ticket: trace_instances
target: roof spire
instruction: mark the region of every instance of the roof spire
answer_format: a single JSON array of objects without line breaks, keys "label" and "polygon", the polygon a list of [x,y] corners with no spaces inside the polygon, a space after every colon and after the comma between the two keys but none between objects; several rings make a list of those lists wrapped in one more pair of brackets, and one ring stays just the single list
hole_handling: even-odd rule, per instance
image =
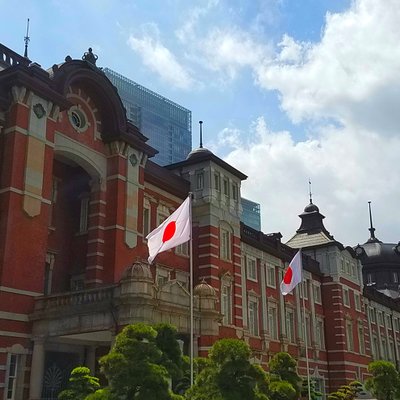
[{"label": "roof spire", "polygon": [[312,204],[312,197],[311,184],[311,180],[309,177],[309,183],[308,181],[309,185],[309,192],[310,204]]},{"label": "roof spire", "polygon": [[371,201],[368,201],[369,210],[370,226],[369,230],[371,235],[370,239],[368,240],[372,241],[376,241],[376,238],[374,232],[375,232],[375,228],[373,226],[372,218],[371,205]]},{"label": "roof spire", "polygon": [[28,17],[27,22],[27,27],[26,36],[24,38],[25,45],[24,56],[26,58],[28,58],[28,44],[30,40],[29,33],[29,24],[30,20]]},{"label": "roof spire", "polygon": [[203,148],[203,138],[202,127],[203,121],[199,121],[200,131],[200,146],[198,147]]}]

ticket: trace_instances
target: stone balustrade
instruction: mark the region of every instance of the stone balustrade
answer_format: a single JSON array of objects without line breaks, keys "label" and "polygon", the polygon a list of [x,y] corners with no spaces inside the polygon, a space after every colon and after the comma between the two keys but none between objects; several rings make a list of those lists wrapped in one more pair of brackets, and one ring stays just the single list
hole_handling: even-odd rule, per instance
[{"label": "stone balustrade", "polygon": [[96,304],[113,300],[116,285],[98,288],[94,288],[78,291],[56,294],[37,298],[35,302],[35,312],[44,312],[56,309],[62,307],[69,307]]}]

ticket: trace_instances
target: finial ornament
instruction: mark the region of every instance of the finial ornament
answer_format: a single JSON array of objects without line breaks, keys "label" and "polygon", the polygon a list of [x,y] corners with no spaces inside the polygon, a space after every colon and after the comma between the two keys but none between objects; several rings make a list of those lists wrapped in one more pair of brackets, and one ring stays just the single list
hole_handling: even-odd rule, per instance
[{"label": "finial ornament", "polygon": [[199,121],[200,131],[200,146],[198,147],[203,148],[203,138],[202,127],[203,121]]},{"label": "finial ornament", "polygon": [[25,45],[24,56],[26,58],[28,58],[28,44],[30,40],[29,33],[29,24],[30,20],[28,17],[27,22],[27,27],[26,36],[24,38]]},{"label": "finial ornament", "polygon": [[371,207],[371,201],[368,201],[369,210],[370,226],[369,230],[371,235],[370,240],[376,240],[375,233],[374,235],[375,229],[373,226],[372,216]]},{"label": "finial ornament", "polygon": [[311,180],[309,177],[309,183],[308,181],[309,185],[309,192],[310,204],[312,204],[312,197],[311,184]]},{"label": "finial ornament", "polygon": [[98,58],[98,56],[93,53],[92,48],[89,48],[87,53],[86,51],[82,57],[82,60],[87,61],[94,65],[96,65],[96,62]]}]

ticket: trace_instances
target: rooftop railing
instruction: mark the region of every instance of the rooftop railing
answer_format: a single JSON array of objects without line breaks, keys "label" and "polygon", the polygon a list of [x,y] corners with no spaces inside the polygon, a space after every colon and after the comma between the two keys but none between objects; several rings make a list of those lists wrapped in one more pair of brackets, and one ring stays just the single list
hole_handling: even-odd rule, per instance
[{"label": "rooftop railing", "polygon": [[20,64],[25,65],[29,65],[31,61],[27,58],[24,57],[17,53],[0,43],[0,66],[7,67],[15,66],[16,65]]}]

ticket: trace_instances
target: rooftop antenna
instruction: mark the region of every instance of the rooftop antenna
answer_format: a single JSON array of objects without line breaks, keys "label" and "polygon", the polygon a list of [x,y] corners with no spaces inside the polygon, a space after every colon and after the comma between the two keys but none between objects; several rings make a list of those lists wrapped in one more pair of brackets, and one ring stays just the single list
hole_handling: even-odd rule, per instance
[{"label": "rooftop antenna", "polygon": [[24,56],[26,58],[28,58],[28,44],[30,40],[29,33],[29,24],[30,20],[28,17],[27,21],[27,25],[26,36],[24,38],[25,45]]},{"label": "rooftop antenna", "polygon": [[199,121],[200,129],[200,148],[203,148],[203,138],[202,127],[203,121]]},{"label": "rooftop antenna", "polygon": [[309,177],[309,183],[308,181],[309,185],[309,192],[310,204],[312,204],[312,197],[311,184],[311,180]]},{"label": "rooftop antenna", "polygon": [[369,210],[370,226],[369,230],[371,235],[370,240],[376,240],[375,233],[374,235],[375,229],[373,226],[372,218],[371,205],[371,201],[368,201]]}]

